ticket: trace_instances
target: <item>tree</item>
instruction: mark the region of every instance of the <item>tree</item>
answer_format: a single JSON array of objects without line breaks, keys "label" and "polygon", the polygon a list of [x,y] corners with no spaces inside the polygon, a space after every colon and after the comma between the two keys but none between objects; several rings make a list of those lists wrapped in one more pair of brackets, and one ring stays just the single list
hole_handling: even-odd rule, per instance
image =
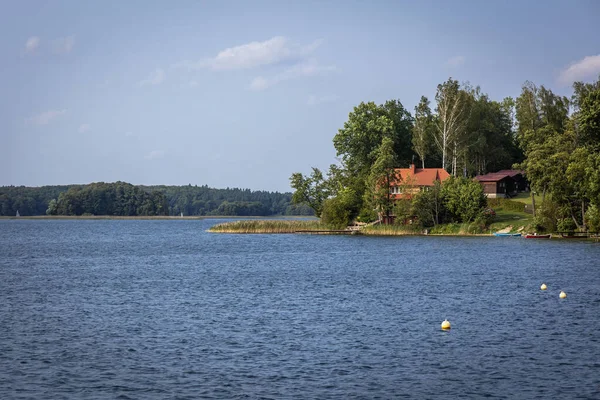
[{"label": "tree", "polygon": [[295,191],[292,197],[292,202],[295,204],[300,204],[304,203],[308,205],[314,210],[317,217],[320,217],[323,210],[323,204],[330,194],[330,190],[328,182],[325,179],[322,172],[317,168],[313,167],[311,175],[306,177],[300,173],[293,173],[290,178],[291,186]]},{"label": "tree", "polygon": [[477,182],[467,178],[461,177],[452,177],[446,180],[442,186],[442,195],[445,202],[445,206],[453,220],[457,222],[470,222],[476,219],[477,216],[480,215],[485,208],[487,203],[482,186]]},{"label": "tree", "polygon": [[374,207],[386,215],[388,222],[394,203],[391,193],[391,184],[397,180],[395,169],[396,165],[396,155],[393,149],[393,140],[388,137],[384,137],[380,146],[377,152],[377,157],[371,169],[371,173],[369,178],[371,191],[366,193],[373,199]]},{"label": "tree", "polygon": [[600,75],[598,80],[593,83],[574,82],[574,93],[572,101],[575,107],[574,119],[576,122],[577,143],[581,145],[589,145],[600,151]]},{"label": "tree", "polygon": [[569,102],[566,98],[555,95],[552,91],[547,89],[542,86],[539,88],[529,81],[523,85],[521,94],[516,101],[516,115],[518,123],[517,136],[519,143],[525,155],[525,160],[516,167],[524,168],[532,190],[531,194],[534,217],[536,213],[536,208],[534,192],[541,193],[544,198],[551,185],[558,189],[559,182],[553,184],[552,179],[562,180],[560,174],[556,173],[556,165],[549,162],[555,154],[562,151],[565,147],[571,148],[570,137],[564,135],[568,125]]},{"label": "tree", "polygon": [[427,97],[422,96],[419,103],[415,108],[415,120],[413,128],[412,139],[413,148],[415,152],[419,157],[423,168],[425,168],[425,162],[426,158],[431,152],[431,143],[433,136],[432,128],[434,128],[434,123],[433,118]]},{"label": "tree", "polygon": [[442,168],[447,169],[447,160],[449,152],[453,150],[453,157],[457,156],[458,143],[463,135],[468,118],[468,96],[460,87],[459,82],[450,78],[445,82],[437,86],[436,100],[437,104],[436,109],[437,116],[436,123],[436,128],[434,138],[437,145],[442,154]]},{"label": "tree", "polygon": [[343,228],[347,226],[358,212],[356,205],[360,204],[357,200],[357,194],[352,188],[348,187],[339,191],[336,196],[325,200],[323,206],[322,214],[321,216],[322,222],[334,228]]},{"label": "tree", "polygon": [[373,102],[361,103],[353,109],[343,127],[338,132],[333,139],[334,146],[345,167],[354,175],[366,179],[377,156],[377,151],[384,137],[392,138],[394,151],[398,158],[398,162],[411,162],[411,142],[412,118],[408,112],[399,101],[394,100],[378,106]]},{"label": "tree", "polygon": [[434,186],[428,190],[417,193],[413,199],[413,213],[418,219],[423,226],[434,226],[440,224],[442,221],[442,217],[445,213],[445,208],[442,190],[442,186],[439,181],[435,181]]},{"label": "tree", "polygon": [[513,136],[510,99],[501,103],[490,100],[486,94],[481,94],[479,90],[475,90],[472,94],[473,98],[467,129],[468,134],[465,138],[469,143],[464,148],[465,159],[463,162],[464,176],[475,173],[482,174],[492,171],[509,168],[515,163],[523,161]]}]

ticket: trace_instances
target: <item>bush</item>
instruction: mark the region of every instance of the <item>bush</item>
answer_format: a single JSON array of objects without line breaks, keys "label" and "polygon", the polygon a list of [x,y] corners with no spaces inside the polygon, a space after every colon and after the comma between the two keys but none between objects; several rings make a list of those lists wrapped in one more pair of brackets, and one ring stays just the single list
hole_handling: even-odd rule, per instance
[{"label": "bush", "polygon": [[450,214],[453,221],[460,222],[472,222],[486,207],[486,198],[479,183],[469,179],[461,177],[460,178],[452,177],[442,184],[442,193],[446,207]]},{"label": "bush", "polygon": [[591,205],[587,210],[585,214],[585,222],[590,232],[600,232],[600,209],[595,205]]},{"label": "bush", "polygon": [[349,204],[352,196],[347,196],[339,195],[339,196],[325,200],[323,204],[323,208],[321,216],[321,219],[323,223],[332,227],[332,228],[339,229],[344,228],[349,225],[354,215],[352,208],[352,204]]},{"label": "bush", "polygon": [[557,232],[557,221],[558,209],[556,205],[549,201],[545,201],[542,205],[537,211],[536,215],[533,220],[533,225],[537,231],[546,232]]},{"label": "bush", "polygon": [[572,219],[570,218],[562,218],[558,220],[557,225],[557,231],[564,232],[572,232],[576,230],[577,229],[576,225]]}]

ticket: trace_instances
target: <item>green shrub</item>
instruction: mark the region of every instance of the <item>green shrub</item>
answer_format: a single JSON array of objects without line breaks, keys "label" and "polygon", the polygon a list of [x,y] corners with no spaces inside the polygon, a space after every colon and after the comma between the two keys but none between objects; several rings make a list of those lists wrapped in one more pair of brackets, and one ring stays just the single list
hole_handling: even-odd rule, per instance
[{"label": "green shrub", "polygon": [[585,222],[590,232],[600,232],[600,209],[595,205],[591,205],[587,210],[585,214]]}]

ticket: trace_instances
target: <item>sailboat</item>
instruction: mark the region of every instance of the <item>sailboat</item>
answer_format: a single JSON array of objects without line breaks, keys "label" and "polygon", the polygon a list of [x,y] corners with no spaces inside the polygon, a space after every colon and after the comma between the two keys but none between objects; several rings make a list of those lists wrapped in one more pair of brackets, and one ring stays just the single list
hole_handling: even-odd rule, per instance
[{"label": "sailboat", "polygon": [[20,217],[20,214],[18,210],[17,209],[16,216],[16,217]]}]

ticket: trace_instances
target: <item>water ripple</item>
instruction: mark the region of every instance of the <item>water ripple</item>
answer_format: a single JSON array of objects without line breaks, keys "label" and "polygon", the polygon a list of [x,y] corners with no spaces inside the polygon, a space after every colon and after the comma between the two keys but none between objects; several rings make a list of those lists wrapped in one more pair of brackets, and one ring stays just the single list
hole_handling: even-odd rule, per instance
[{"label": "water ripple", "polygon": [[[537,242],[491,238],[393,238],[275,235],[217,235],[204,232],[209,225],[220,221],[55,221],[1,220],[0,229],[0,398],[15,399],[198,399],[307,399],[367,399],[451,397],[528,398],[600,398],[600,274],[600,247],[594,243]],[[438,328],[445,317],[452,321],[453,330],[444,333]],[[560,289],[569,293],[567,300],[558,299]],[[545,293],[538,289],[543,281],[550,287]]]}]

